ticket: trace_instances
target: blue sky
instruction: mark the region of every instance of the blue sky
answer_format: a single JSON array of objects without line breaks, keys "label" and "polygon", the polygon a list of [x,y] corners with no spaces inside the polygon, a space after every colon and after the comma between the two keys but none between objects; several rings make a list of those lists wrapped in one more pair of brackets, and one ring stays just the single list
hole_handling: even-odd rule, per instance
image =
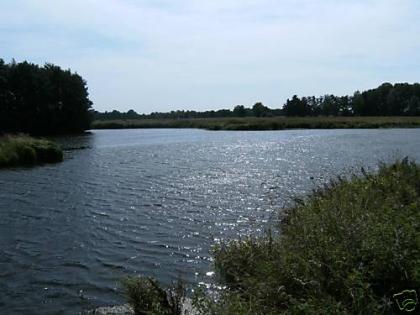
[{"label": "blue sky", "polygon": [[287,98],[293,95],[351,94],[356,91],[375,87],[384,82],[418,82],[420,77],[420,0],[191,0],[1,0],[0,5],[0,58],[9,61],[13,58],[19,61],[27,60],[39,64],[50,62],[77,72],[87,80],[91,99],[96,110],[124,110],[133,109],[139,112],[166,111],[181,109],[200,110],[230,108],[238,104],[249,106],[258,101],[274,108],[280,108]]}]

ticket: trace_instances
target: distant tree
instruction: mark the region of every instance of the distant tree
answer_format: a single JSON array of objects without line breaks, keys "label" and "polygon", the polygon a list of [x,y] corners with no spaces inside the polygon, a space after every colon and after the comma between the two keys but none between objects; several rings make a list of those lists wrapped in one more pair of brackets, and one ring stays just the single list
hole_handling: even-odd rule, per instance
[{"label": "distant tree", "polygon": [[355,91],[351,100],[351,107],[354,115],[359,116],[365,115],[364,114],[365,104],[363,96],[360,92],[361,91]]},{"label": "distant tree", "polygon": [[228,109],[222,109],[217,111],[216,112],[216,117],[231,117],[233,112]]},{"label": "distant tree", "polygon": [[388,108],[388,96],[392,91],[394,87],[391,83],[382,83],[376,90],[376,110],[375,114],[380,116],[385,115],[392,115],[392,111]]},{"label": "distant tree", "polygon": [[[154,112],[148,115],[142,114],[138,114],[133,110],[123,113],[117,111],[101,113],[95,111],[95,119],[133,119],[133,117],[149,119],[154,118],[158,119],[167,118],[175,119],[182,118],[203,118],[255,116],[257,117],[286,115],[287,116],[308,116],[329,115],[334,116],[401,115],[420,115],[419,105],[420,95],[420,83],[413,84],[401,83],[393,85],[390,83],[384,83],[377,88],[361,92],[357,91],[351,96],[344,96],[326,95],[318,97],[310,96],[300,98],[296,95],[286,101],[282,109],[271,109],[265,106],[261,102],[257,103],[251,108],[247,108],[242,105],[234,106],[233,111],[226,109],[205,111],[203,112],[178,110],[167,113]],[[18,95],[0,90],[0,97],[7,106],[14,106],[14,102],[18,101]],[[4,63],[0,63],[0,87],[5,84],[9,84],[9,74],[10,68],[4,67]],[[2,110],[0,105],[0,114]]]},{"label": "distant tree", "polygon": [[340,111],[339,109],[339,114],[345,116],[352,116],[353,114],[352,108],[351,97],[347,96],[344,96],[339,98],[340,106],[339,104]]},{"label": "distant tree", "polygon": [[270,109],[262,104],[261,102],[256,102],[252,108],[253,115],[256,117],[261,117],[268,116],[270,111]]},{"label": "distant tree", "polygon": [[13,96],[8,88],[8,72],[9,68],[1,58],[0,61],[0,133],[6,129],[8,130],[11,117],[7,117],[10,111],[10,108],[13,102]]},{"label": "distant tree", "polygon": [[283,111],[286,116],[306,116],[311,115],[312,111],[308,103],[308,102],[307,98],[303,98],[301,99],[296,95],[294,95],[291,100],[287,99],[286,103],[283,108]]},{"label": "distant tree", "polygon": [[339,114],[339,103],[337,99],[334,95],[325,95],[321,104],[322,112],[323,115],[327,115],[336,116]]},{"label": "distant tree", "polygon": [[404,113],[412,116],[416,116],[420,115],[420,98],[416,95],[412,95],[408,102],[407,111]]},{"label": "distant tree", "polygon": [[362,93],[364,100],[364,107],[363,114],[372,116],[377,115],[389,115],[390,113],[387,107],[387,98],[389,94],[392,89],[392,84],[385,83],[378,87],[379,88],[369,90]]},{"label": "distant tree", "polygon": [[134,119],[139,118],[137,112],[136,112],[132,109],[131,109],[127,112],[126,117],[127,115],[127,119]]},{"label": "distant tree", "polygon": [[238,105],[234,107],[233,111],[233,115],[237,117],[242,117],[246,116],[247,112],[244,106],[242,105]]}]

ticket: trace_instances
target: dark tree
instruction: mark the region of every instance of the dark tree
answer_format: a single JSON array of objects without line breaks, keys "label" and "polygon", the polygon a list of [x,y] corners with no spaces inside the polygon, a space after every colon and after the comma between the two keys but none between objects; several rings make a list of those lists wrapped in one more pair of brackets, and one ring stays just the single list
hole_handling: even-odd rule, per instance
[{"label": "dark tree", "polygon": [[290,101],[289,98],[283,108],[283,111],[286,116],[306,116],[311,115],[312,111],[308,103],[308,102],[307,98],[303,98],[301,99],[296,95],[294,95]]},{"label": "dark tree", "polygon": [[256,117],[261,117],[270,116],[269,114],[270,110],[268,107],[264,106],[261,102],[256,102],[252,108],[253,115]]},{"label": "dark tree", "polygon": [[245,117],[247,114],[247,112],[244,106],[242,105],[238,105],[234,107],[233,111],[233,115],[237,117]]},{"label": "dark tree", "polygon": [[361,93],[357,91],[351,96],[345,96],[339,97],[332,95],[327,95],[317,98],[313,97],[315,96],[299,98],[295,95],[292,99],[287,101],[282,110],[286,116],[326,115],[335,116],[395,116],[420,115],[419,103],[420,99],[420,84],[416,83],[415,84],[401,83],[393,85],[389,83],[384,83],[377,88],[365,91]]},{"label": "dark tree", "polygon": [[[405,115],[420,115],[420,84],[401,83],[393,85],[390,83],[384,83],[377,88],[361,92],[357,91],[351,96],[344,96],[326,95],[318,97],[312,96],[304,97],[300,98],[296,95],[286,101],[282,109],[271,109],[265,106],[261,102],[257,103],[251,108],[247,108],[242,105],[235,106],[233,110],[223,109],[215,111],[213,110],[200,112],[187,110],[179,110],[166,113],[154,112],[148,115],[142,114],[138,114],[132,110],[128,111],[127,113],[116,111],[101,113],[95,111],[95,119],[103,120],[122,119],[135,119],[139,118],[148,119],[172,119],[195,118],[243,117],[252,116],[256,117],[279,116],[317,116],[321,115],[330,116],[370,116]],[[6,77],[9,70],[0,65],[0,86],[4,84],[1,78]],[[0,95],[3,99],[7,99],[9,104],[13,103],[15,95]]]},{"label": "dark tree", "polygon": [[0,132],[24,132],[32,134],[52,134],[79,133],[89,128],[91,120],[91,114],[90,109],[92,104],[88,97],[86,82],[77,74],[72,73],[68,70],[64,71],[60,67],[49,64],[42,67],[26,62],[5,64],[3,60],[0,60]]},{"label": "dark tree", "polygon": [[351,100],[351,105],[354,115],[359,116],[361,116],[365,114],[365,103],[364,99],[362,95],[359,91],[356,91],[353,95],[352,102]]}]

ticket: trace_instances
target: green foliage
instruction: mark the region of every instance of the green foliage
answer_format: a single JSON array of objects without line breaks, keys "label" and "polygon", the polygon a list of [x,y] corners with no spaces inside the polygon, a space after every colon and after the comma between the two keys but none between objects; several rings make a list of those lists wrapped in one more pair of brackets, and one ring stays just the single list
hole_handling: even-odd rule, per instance
[{"label": "green foliage", "polygon": [[253,116],[258,117],[270,116],[270,111],[271,111],[268,107],[264,106],[261,102],[256,102],[252,108],[252,110]]},{"label": "green foliage", "polygon": [[301,99],[296,96],[298,95],[294,95],[290,101],[289,98],[283,108],[285,115],[290,116],[307,116],[311,115],[312,108],[309,104],[307,100],[305,98]]},{"label": "green foliage", "polygon": [[123,286],[129,303],[133,309],[136,315],[181,315],[184,301],[186,293],[185,286],[180,280],[167,289],[162,288],[155,279],[147,277],[128,277],[122,281]]},{"label": "green foliage", "polygon": [[204,294],[196,298],[196,304],[204,314],[259,314],[392,314],[395,306],[393,295],[406,289],[420,289],[420,166],[403,159],[389,166],[382,165],[377,173],[337,180],[312,194],[301,203],[283,213],[278,235],[228,242],[217,247],[214,252],[216,269],[221,280],[227,287],[216,303]]},{"label": "green foliage", "polygon": [[389,83],[384,83],[377,88],[362,92],[356,91],[353,96],[344,96],[340,97],[333,95],[327,95],[319,97],[304,97],[300,98],[295,95],[290,101],[289,98],[283,108],[283,114],[287,116],[316,116],[321,115],[344,116],[416,116],[420,115],[420,84],[416,83],[415,84],[401,83],[393,85]]},{"label": "green foliage", "polygon": [[150,114],[138,114],[134,110],[130,110],[126,113],[115,110],[111,112],[94,112],[94,119],[103,121],[118,120],[139,120],[190,119],[203,118],[207,119],[222,118],[253,117],[296,116],[384,116],[420,116],[420,83],[411,84],[405,83],[401,83],[393,85],[389,83],[385,83],[377,88],[362,92],[357,91],[351,96],[344,96],[326,95],[318,97],[310,96],[300,98],[296,95],[286,101],[282,109],[270,109],[259,102],[254,104],[252,108],[247,108],[242,105],[237,105],[232,110],[226,109],[214,110],[199,112],[192,110],[180,110],[163,113],[161,112],[154,112]]},{"label": "green foliage", "polygon": [[197,314],[204,315],[228,315],[232,314],[239,315],[255,315],[260,314],[269,315],[273,313],[264,313],[264,312],[257,303],[252,296],[249,296],[249,299],[244,299],[238,294],[229,291],[225,291],[221,292],[216,302],[215,302],[214,298],[209,296],[202,288],[198,288],[195,293],[193,298],[193,302],[194,310]]},{"label": "green foliage", "polygon": [[35,139],[24,135],[14,136],[0,136],[0,168],[4,167],[21,166],[28,166],[43,163],[51,163],[58,162],[63,160],[63,153],[60,147],[51,141],[40,139]]},{"label": "green foliage", "polygon": [[243,117],[247,116],[247,109],[242,105],[238,105],[234,107],[233,111],[233,115],[236,117]]},{"label": "green foliage", "polygon": [[42,67],[27,62],[6,64],[0,58],[0,133],[23,132],[33,134],[45,134],[78,133],[84,131],[89,127],[91,120],[90,108],[92,104],[88,97],[86,83],[81,76],[68,70],[63,70],[59,67],[48,63]]}]

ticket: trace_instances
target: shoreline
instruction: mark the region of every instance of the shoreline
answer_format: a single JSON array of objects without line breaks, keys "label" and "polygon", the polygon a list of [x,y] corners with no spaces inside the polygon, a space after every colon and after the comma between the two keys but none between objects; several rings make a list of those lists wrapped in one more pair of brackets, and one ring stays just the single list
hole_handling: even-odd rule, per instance
[{"label": "shoreline", "polygon": [[217,130],[240,131],[288,130],[299,129],[368,129],[391,128],[420,128],[420,116],[369,116],[347,117],[286,117],[280,116],[278,117],[239,117],[175,119],[144,119],[122,120],[95,120],[92,124],[91,129],[150,129],[154,128],[183,129],[190,128],[194,129]]},{"label": "shoreline", "polygon": [[[225,287],[217,292],[217,299],[211,294],[198,286],[194,287],[195,294],[191,300],[185,297],[186,290],[181,281],[169,287],[162,287],[155,279],[147,277],[129,277],[124,286],[128,305],[98,309],[94,314],[106,315],[152,314],[218,314],[222,315],[239,314],[358,314],[394,313],[397,309],[412,312],[417,308],[418,267],[420,260],[418,238],[420,194],[420,165],[405,158],[390,164],[380,164],[377,172],[366,172],[363,168],[360,174],[353,173],[347,178],[339,177],[299,199],[291,206],[278,213],[279,224],[262,236],[250,235],[246,238],[226,240],[213,247],[214,268],[219,284]],[[193,308],[185,310],[189,300]],[[408,301],[406,305],[400,303]]]}]

